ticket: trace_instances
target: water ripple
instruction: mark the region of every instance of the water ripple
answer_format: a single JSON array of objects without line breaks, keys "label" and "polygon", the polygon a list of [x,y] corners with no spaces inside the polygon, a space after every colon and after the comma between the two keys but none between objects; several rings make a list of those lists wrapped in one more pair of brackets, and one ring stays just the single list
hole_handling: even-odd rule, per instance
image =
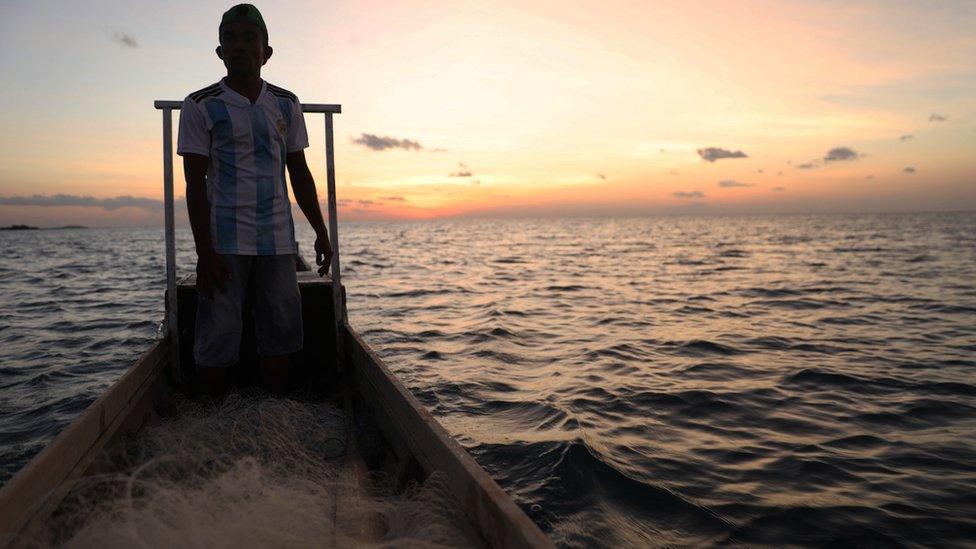
[{"label": "water ripple", "polygon": [[[351,321],[419,398],[560,546],[945,546],[971,544],[976,537],[976,235],[976,214],[928,214],[440,221],[344,224],[340,233]],[[161,317],[163,275],[161,230],[0,232],[0,479],[6,478],[66,425],[146,348]],[[184,230],[178,248],[181,266],[193,264],[192,240]],[[314,235],[301,228],[300,247],[310,250]]]}]

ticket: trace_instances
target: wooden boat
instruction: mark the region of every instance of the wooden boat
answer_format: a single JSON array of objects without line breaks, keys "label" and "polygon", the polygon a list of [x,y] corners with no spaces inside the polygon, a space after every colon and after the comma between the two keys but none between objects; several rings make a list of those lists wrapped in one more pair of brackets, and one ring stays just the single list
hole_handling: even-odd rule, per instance
[{"label": "wooden boat", "polygon": [[[380,358],[345,320],[344,292],[340,281],[320,277],[301,261],[298,265],[306,346],[293,360],[299,383],[330,388],[329,393],[356,417],[357,428],[349,429],[346,459],[360,469],[381,471],[401,484],[411,480],[420,481],[437,471],[444,478],[470,523],[470,544],[492,547],[552,547],[551,542],[389,370]],[[179,107],[179,102],[156,102],[164,112],[164,166],[167,181],[168,276],[167,307],[168,336],[153,343],[117,381],[50,444],[0,489],[0,545],[41,530],[68,494],[75,480],[104,468],[107,454],[167,413],[164,405],[174,392],[185,389],[184,374],[192,371],[193,321],[197,297],[193,276],[176,282],[172,232],[172,184],[170,111]],[[331,112],[338,112],[338,106],[326,106],[334,111],[313,110],[324,106],[305,105],[306,112],[327,112],[327,145],[329,161],[330,220],[334,250],[338,250],[335,220],[334,174],[331,162]],[[244,370],[255,361],[253,338],[243,337],[240,366]],[[363,427],[380,436],[369,444],[368,452],[361,452],[356,438]],[[338,273],[338,252],[332,261],[333,273]]]},{"label": "wooden boat", "polygon": [[[437,470],[443,473],[483,543],[491,547],[548,547],[550,543],[541,531],[391,373],[378,356],[352,328],[345,324],[340,332],[339,346],[343,372],[336,374],[332,360],[337,343],[329,335],[332,322],[332,281],[307,271],[299,273],[306,333],[324,333],[324,337],[310,338],[297,360],[310,382],[338,380],[352,396],[357,418],[368,418],[382,435],[381,455],[362,459],[371,467],[381,469],[399,480],[420,480]],[[176,389],[165,371],[175,352],[169,339],[161,339],[154,343],[115,384],[0,490],[0,532],[15,535],[39,529],[67,494],[73,481],[98,465],[98,458],[120,441],[159,419],[154,405]],[[179,283],[180,317],[193,318],[196,296],[193,278]],[[185,322],[181,348],[185,365],[191,363],[192,322]],[[253,348],[244,348],[242,363],[254,354]]]}]

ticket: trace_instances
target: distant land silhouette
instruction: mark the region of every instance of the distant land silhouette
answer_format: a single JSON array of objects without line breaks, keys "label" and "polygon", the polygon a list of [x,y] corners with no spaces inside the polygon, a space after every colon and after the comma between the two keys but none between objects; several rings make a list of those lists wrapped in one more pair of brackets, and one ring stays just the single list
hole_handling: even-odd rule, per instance
[{"label": "distant land silhouette", "polygon": [[45,230],[68,229],[87,229],[87,227],[82,225],[68,225],[57,227],[53,227],[41,228],[33,226],[25,225],[9,225],[11,226],[0,227],[0,230]]}]

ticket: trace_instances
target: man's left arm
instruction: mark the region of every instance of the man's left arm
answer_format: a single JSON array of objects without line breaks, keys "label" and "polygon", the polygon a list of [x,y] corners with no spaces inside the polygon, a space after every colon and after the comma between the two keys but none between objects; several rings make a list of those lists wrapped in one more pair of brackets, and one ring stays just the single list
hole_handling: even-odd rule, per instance
[{"label": "man's left arm", "polygon": [[323,276],[328,270],[331,263],[332,250],[329,238],[329,234],[324,222],[318,200],[317,193],[313,177],[308,167],[303,150],[287,153],[286,163],[295,199],[316,234],[315,246],[316,258],[316,264],[320,266],[319,274]]}]

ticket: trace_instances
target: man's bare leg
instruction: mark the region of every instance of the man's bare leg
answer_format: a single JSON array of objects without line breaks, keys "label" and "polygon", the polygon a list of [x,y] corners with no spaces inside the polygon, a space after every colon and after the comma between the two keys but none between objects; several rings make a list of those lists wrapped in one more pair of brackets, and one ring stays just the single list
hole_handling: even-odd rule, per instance
[{"label": "man's bare leg", "polygon": [[197,366],[197,377],[201,394],[205,394],[215,398],[222,396],[227,391],[229,378],[228,373],[229,368],[223,367],[209,367]]},{"label": "man's bare leg", "polygon": [[282,356],[261,357],[260,362],[262,381],[265,388],[272,393],[278,396],[283,396],[287,390],[287,384],[289,360],[288,355],[280,355]]}]

